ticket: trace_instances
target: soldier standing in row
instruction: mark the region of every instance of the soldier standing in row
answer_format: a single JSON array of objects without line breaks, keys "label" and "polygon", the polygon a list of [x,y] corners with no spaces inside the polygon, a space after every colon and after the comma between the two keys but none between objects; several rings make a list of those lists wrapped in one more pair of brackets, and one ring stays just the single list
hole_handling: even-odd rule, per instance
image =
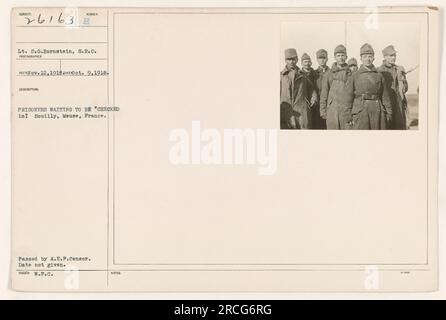
[{"label": "soldier standing in row", "polygon": [[301,58],[302,70],[306,77],[308,82],[307,101],[309,102],[311,109],[311,124],[310,129],[319,129],[320,125],[319,118],[320,118],[319,113],[319,106],[318,101],[319,97],[317,87],[317,79],[318,75],[316,71],[312,67],[312,62],[310,56],[306,53],[304,53]]},{"label": "soldier standing in row", "polygon": [[307,99],[308,95],[308,82],[305,75],[297,66],[298,59],[296,50],[293,48],[285,49],[285,59],[286,67],[281,71],[280,90],[280,115],[281,129],[307,129],[311,127],[311,122],[310,105]]},{"label": "soldier standing in row", "polygon": [[[406,96],[406,94],[408,90],[408,84],[407,80],[406,75],[407,74],[405,68],[402,66],[397,66],[398,80],[399,85],[398,86],[399,90],[399,94],[401,98],[402,108],[404,110],[405,122],[405,128],[403,129],[410,129],[410,116],[408,104]],[[414,69],[407,71],[409,72],[413,70],[415,70]]]},{"label": "soldier standing in row", "polygon": [[373,64],[374,58],[374,51],[371,45],[365,43],[360,49],[360,55],[362,64],[358,70],[352,76],[348,81],[346,93],[346,105],[345,116],[347,121],[352,125],[353,129],[387,129],[392,119],[392,110],[387,87],[383,75],[377,71]]},{"label": "soldier standing in row", "polygon": [[405,97],[408,87],[403,68],[396,65],[396,51],[393,45],[390,45],[385,48],[382,51],[384,59],[382,64],[377,70],[384,76],[386,86],[388,90],[392,111],[392,120],[390,129],[404,130],[408,128],[407,117],[407,102]]},{"label": "soldier standing in row", "polygon": [[320,102],[320,114],[322,118],[326,119],[327,129],[347,129],[348,125],[344,116],[345,104],[345,98],[348,79],[351,77],[351,73],[346,62],[347,56],[346,48],[342,45],[338,45],[334,51],[334,56],[336,61],[333,65],[330,71],[328,71],[322,81],[322,86]]},{"label": "soldier standing in row", "polygon": [[350,71],[352,74],[358,70],[358,64],[356,59],[354,58],[350,58],[347,63]]},{"label": "soldier standing in row", "polygon": [[326,120],[321,117],[320,112],[320,99],[322,88],[322,81],[325,76],[331,69],[327,66],[328,55],[327,51],[323,49],[319,49],[316,53],[317,61],[319,66],[316,71],[317,72],[316,83],[318,97],[319,105],[316,105],[312,110],[313,123],[315,129],[327,129]]}]

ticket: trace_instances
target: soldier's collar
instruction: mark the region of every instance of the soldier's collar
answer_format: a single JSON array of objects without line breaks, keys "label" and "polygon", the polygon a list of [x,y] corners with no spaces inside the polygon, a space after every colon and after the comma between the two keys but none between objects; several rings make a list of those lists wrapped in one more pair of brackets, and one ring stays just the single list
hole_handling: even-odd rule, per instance
[{"label": "soldier's collar", "polygon": [[394,64],[389,63],[385,60],[384,59],[382,65],[386,67],[387,68],[395,68],[398,67]]},{"label": "soldier's collar", "polygon": [[324,72],[328,70],[329,68],[326,64],[324,67],[320,66],[318,68],[319,71],[323,71]]},{"label": "soldier's collar", "polygon": [[297,72],[300,72],[300,70],[298,66],[292,67],[294,68],[288,68],[286,65],[283,70],[282,69],[281,74],[286,74],[290,71],[293,70]]},{"label": "soldier's collar", "polygon": [[377,72],[377,70],[373,64],[370,68],[368,68],[366,67],[362,64],[358,70],[358,71],[362,73],[369,72]]},{"label": "soldier's collar", "polygon": [[331,69],[332,72],[336,72],[348,69],[348,65],[349,64],[345,63],[342,65],[340,65],[336,62],[334,62]]}]

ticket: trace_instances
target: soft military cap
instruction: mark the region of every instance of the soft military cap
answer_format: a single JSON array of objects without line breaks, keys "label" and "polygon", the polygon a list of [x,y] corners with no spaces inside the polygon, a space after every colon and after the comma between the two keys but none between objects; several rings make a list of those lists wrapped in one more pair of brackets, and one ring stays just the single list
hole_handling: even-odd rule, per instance
[{"label": "soft military cap", "polygon": [[382,50],[383,56],[385,56],[395,54],[397,53],[396,50],[395,50],[393,45],[390,45],[388,46]]},{"label": "soft military cap", "polygon": [[360,51],[360,55],[367,54],[374,54],[374,52],[373,48],[370,44],[366,43],[362,46],[361,45]]},{"label": "soft military cap", "polygon": [[328,55],[326,50],[322,49],[319,49],[316,53],[316,57],[319,58],[327,58],[327,54]]},{"label": "soft military cap", "polygon": [[311,62],[311,60],[310,56],[306,53],[304,53],[301,58],[301,61],[308,60],[310,60]]},{"label": "soft military cap", "polygon": [[290,48],[285,50],[285,59],[288,59],[297,58],[297,53],[296,49],[292,48]]},{"label": "soft military cap", "polygon": [[338,53],[342,53],[346,54],[347,53],[346,51],[346,47],[343,45],[341,44],[337,46],[334,51],[334,55],[336,55]]},{"label": "soft military cap", "polygon": [[347,63],[349,66],[353,65],[358,66],[357,61],[355,58],[350,58]]}]

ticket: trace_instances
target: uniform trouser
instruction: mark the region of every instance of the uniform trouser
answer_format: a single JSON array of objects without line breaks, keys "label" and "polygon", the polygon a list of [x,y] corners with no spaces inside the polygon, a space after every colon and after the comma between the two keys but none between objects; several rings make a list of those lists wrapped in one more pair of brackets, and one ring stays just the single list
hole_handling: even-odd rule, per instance
[{"label": "uniform trouser", "polygon": [[311,108],[307,105],[305,106],[303,106],[301,112],[299,112],[298,117],[301,129],[311,129],[312,127],[312,123]]},{"label": "uniform trouser", "polygon": [[290,124],[290,120],[292,113],[292,108],[290,104],[283,102],[282,102],[280,106],[280,128],[283,129],[291,129]]},{"label": "uniform trouser", "polygon": [[280,115],[281,129],[311,129],[311,112],[310,107],[306,106],[299,112],[293,110],[290,104],[282,102],[281,105],[281,113]]},{"label": "uniform trouser", "polygon": [[327,109],[327,114],[326,125],[327,129],[331,130],[335,130],[346,129],[346,124],[345,117],[343,113],[338,106],[329,106]]},{"label": "uniform trouser", "polygon": [[301,113],[295,112],[294,111],[289,121],[291,129],[312,129],[311,124],[311,119],[310,115],[309,110],[303,110],[305,111]]},{"label": "uniform trouser", "polygon": [[399,104],[393,107],[392,130],[393,129],[400,130],[404,130],[408,129],[409,122],[408,121],[408,117],[407,106],[406,106],[402,103]]},{"label": "uniform trouser", "polygon": [[[375,130],[386,129],[386,119],[381,103],[377,100],[364,100],[358,102],[363,104],[363,108],[357,113],[353,115],[353,129],[362,130]],[[359,103],[355,101],[354,103]]]},{"label": "uniform trouser", "polygon": [[407,103],[404,106],[405,119],[407,120],[405,120],[406,128],[404,129],[410,129],[411,122],[410,117],[410,115]]},{"label": "uniform trouser", "polygon": [[310,129],[327,129],[326,120],[321,117],[320,114],[320,108],[319,104],[317,104],[312,107],[311,108],[311,120],[312,128]]}]

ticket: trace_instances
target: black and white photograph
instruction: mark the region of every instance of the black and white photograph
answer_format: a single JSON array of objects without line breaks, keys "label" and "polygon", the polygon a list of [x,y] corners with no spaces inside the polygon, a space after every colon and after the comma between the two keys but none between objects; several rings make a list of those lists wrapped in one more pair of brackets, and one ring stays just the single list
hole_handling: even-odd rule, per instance
[{"label": "black and white photograph", "polygon": [[419,60],[420,43],[419,45],[420,24],[411,22],[395,23],[372,21],[320,22],[316,23],[304,22],[286,22],[282,24],[281,39],[280,106],[280,129],[349,130],[409,130],[418,129]]}]

